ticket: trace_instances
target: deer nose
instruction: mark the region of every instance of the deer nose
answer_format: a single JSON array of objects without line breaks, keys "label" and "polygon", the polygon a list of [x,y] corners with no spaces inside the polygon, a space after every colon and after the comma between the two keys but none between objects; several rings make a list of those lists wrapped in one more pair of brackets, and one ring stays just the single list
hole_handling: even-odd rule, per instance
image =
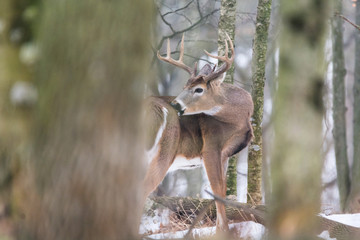
[{"label": "deer nose", "polygon": [[175,100],[170,103],[170,105],[177,111],[179,116],[183,115],[185,108],[179,103]]}]

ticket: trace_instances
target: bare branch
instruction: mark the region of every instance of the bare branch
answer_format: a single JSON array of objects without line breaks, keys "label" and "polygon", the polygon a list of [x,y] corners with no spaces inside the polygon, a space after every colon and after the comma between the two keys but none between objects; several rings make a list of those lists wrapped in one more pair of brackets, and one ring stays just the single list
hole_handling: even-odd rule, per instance
[{"label": "bare branch", "polygon": [[193,221],[188,231],[184,237],[184,239],[189,239],[190,237],[190,235],[196,224],[201,220],[202,220],[206,213],[213,203],[213,201],[210,201],[207,205],[203,207],[196,217]]},{"label": "bare branch", "polygon": [[166,20],[164,15],[162,15],[160,10],[158,7],[158,11],[161,18],[164,23],[170,28],[173,33],[175,32],[175,31],[172,26],[171,23],[170,23]]},{"label": "bare branch", "polygon": [[[167,22],[164,22],[165,24],[169,26],[172,32],[172,34],[165,36],[162,37],[156,49],[158,49],[162,46],[164,41],[168,38],[172,38],[177,35],[180,34],[184,33],[197,27],[204,21],[209,17],[211,16],[220,10],[221,9],[215,9],[209,13],[205,15],[200,15],[203,17],[201,17],[195,22],[191,25],[187,27],[180,30],[174,30],[170,23],[165,20]],[[156,58],[156,51],[154,51],[154,53],[152,63],[153,64]],[[161,16],[162,20],[164,20],[163,16],[162,18]],[[159,9],[159,12],[161,15],[160,11]]]},{"label": "bare branch", "polygon": [[204,17],[202,15],[202,13],[200,7],[200,5],[199,0],[197,0],[197,8],[200,18]]},{"label": "bare branch", "polygon": [[161,17],[161,18],[165,18],[167,15],[172,14],[176,14],[183,17],[191,24],[192,24],[192,23],[191,19],[184,14],[180,13],[179,12],[186,9],[187,8],[195,1],[193,0],[192,0],[185,5],[185,6],[180,8],[176,10],[172,10],[170,7],[171,11],[167,12],[162,15],[160,13]]},{"label": "bare branch", "polygon": [[174,10],[168,12],[163,14],[162,16],[165,17],[167,15],[174,13],[176,13],[185,9],[188,7],[189,7],[190,4],[194,2],[194,0],[191,0],[190,2],[185,5],[185,6],[178,9],[174,11]]},{"label": "bare branch", "polygon": [[360,30],[360,26],[354,23],[344,16],[340,14],[337,12],[336,11],[335,16],[337,16],[341,18],[352,25],[354,27],[358,30]]}]

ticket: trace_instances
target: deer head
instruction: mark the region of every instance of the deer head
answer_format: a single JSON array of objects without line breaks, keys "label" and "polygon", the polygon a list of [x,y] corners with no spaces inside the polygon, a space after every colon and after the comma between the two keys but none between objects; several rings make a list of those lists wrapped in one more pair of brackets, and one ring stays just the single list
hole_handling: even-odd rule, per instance
[{"label": "deer head", "polygon": [[[234,47],[230,37],[226,34],[227,39],[225,40],[226,47],[224,56],[216,56],[212,55],[205,50],[206,54],[211,57],[223,61],[222,65],[216,69],[207,64],[197,73],[197,62],[194,68],[189,67],[183,63],[184,45],[184,34],[182,37],[180,48],[180,53],[179,60],[175,60],[171,58],[170,43],[169,38],[167,45],[167,57],[162,57],[158,51],[157,55],[160,60],[167,62],[181,68],[189,73],[190,77],[183,90],[170,104],[178,111],[179,115],[189,115],[203,113],[209,115],[213,115],[221,110],[224,97],[222,92],[221,85],[225,77],[226,72],[231,66],[234,60]],[[228,45],[227,40],[230,43],[231,57],[228,57]]]}]

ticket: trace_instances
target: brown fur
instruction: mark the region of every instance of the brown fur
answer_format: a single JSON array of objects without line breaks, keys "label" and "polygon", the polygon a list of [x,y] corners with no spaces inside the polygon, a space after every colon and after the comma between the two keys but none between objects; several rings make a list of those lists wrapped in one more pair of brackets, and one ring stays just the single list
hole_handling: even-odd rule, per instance
[{"label": "brown fur", "polygon": [[[221,102],[222,109],[213,116],[202,114],[189,115],[178,117],[176,111],[171,107],[170,103],[175,97],[152,97],[148,99],[153,109],[158,109],[165,107],[168,111],[167,124],[160,143],[160,149],[156,159],[152,161],[150,165],[144,181],[146,188],[146,196],[158,186],[165,176],[168,169],[171,165],[177,155],[182,155],[188,158],[200,157],[203,159],[207,174],[214,194],[225,198],[226,190],[226,181],[225,168],[229,157],[245,148],[252,138],[252,130],[250,120],[253,110],[253,105],[251,97],[249,93],[242,89],[226,83],[214,85],[217,89],[218,95],[211,96],[218,102]],[[224,205],[216,203],[217,209],[217,213],[221,215],[222,221],[217,220],[217,227],[223,230],[228,230]],[[163,117],[160,117],[155,125],[160,126],[163,121]],[[152,115],[159,116],[156,110]]]},{"label": "brown fur", "polygon": [[[184,50],[184,36],[181,43],[179,60],[175,60],[170,57],[170,44],[168,40],[167,58],[162,57],[158,54],[159,59],[184,69],[191,75],[182,92],[175,98],[155,97],[148,99],[154,106],[158,105],[159,109],[164,108],[168,109],[167,124],[160,140],[158,153],[151,162],[145,179],[146,197],[160,183],[165,176],[167,171],[177,155],[182,155],[188,158],[201,157],[204,163],[207,174],[214,194],[226,198],[226,171],[228,158],[248,145],[253,135],[250,120],[253,110],[253,103],[250,94],[242,89],[226,83],[222,83],[224,74],[231,66],[234,60],[234,47],[230,38],[226,33],[226,52],[224,56],[214,56],[205,51],[207,55],[223,62],[216,70],[207,63],[196,76],[196,67],[192,70],[182,62]],[[217,213],[217,230],[228,231],[228,226],[224,205],[216,201]],[[164,116],[156,117],[156,110],[153,114],[157,120],[153,126],[160,126],[164,121]],[[171,106],[170,101],[183,114],[188,116],[177,117],[176,113]],[[228,57],[228,40],[230,44],[231,58]]]}]

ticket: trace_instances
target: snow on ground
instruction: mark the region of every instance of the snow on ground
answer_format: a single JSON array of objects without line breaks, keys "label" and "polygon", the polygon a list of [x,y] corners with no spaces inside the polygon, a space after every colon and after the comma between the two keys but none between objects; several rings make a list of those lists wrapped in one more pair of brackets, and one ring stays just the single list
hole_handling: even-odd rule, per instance
[{"label": "snow on ground", "polygon": [[336,238],[331,238],[329,232],[328,231],[324,231],[319,235],[317,236],[319,237],[326,240],[336,240]]},{"label": "snow on ground", "polygon": [[[170,211],[166,209],[162,210],[155,210],[153,216],[149,216],[143,215],[139,231],[140,234],[149,234],[151,235],[146,236],[153,239],[161,239],[182,238],[185,236],[188,230],[179,231],[173,232],[166,232],[162,233],[152,234],[151,233],[155,232],[159,232],[161,226],[169,225],[170,221],[169,219]],[[250,221],[249,222],[233,223],[229,224],[230,230],[235,231],[237,236],[240,238],[256,240],[261,239],[265,233],[266,229],[263,225]],[[335,214],[331,215],[319,214],[321,216],[325,218],[345,224],[351,226],[360,228],[360,213],[356,214]],[[193,229],[192,234],[195,237],[205,237],[209,236],[214,235],[216,231],[216,226],[212,227],[197,228]],[[330,238],[328,231],[325,231],[318,235],[321,239],[331,240],[334,238]]]},{"label": "snow on ground", "polygon": [[[319,215],[325,218],[344,224],[354,227],[360,228],[360,213],[354,214],[336,214],[328,215],[321,213]],[[328,231],[324,231],[319,235],[318,235],[320,238],[328,240],[336,240],[336,238],[330,238],[329,233]]]},{"label": "snow on ground", "polygon": [[360,213],[356,213],[358,214],[334,214],[330,215],[320,214],[322,217],[344,224],[355,227],[360,228]]},{"label": "snow on ground", "polygon": [[[254,222],[248,221],[250,222],[245,222],[229,224],[230,230],[232,231],[236,231],[237,235],[241,238],[250,239],[248,240],[255,239],[253,240],[261,239],[264,233],[265,233],[265,229],[263,225]],[[154,239],[164,239],[179,238],[183,238],[189,230],[185,230],[183,231],[171,232],[165,233],[153,234],[146,237],[148,237]],[[209,236],[214,235],[216,231],[216,227],[214,226],[215,227],[211,227],[199,228],[193,229],[192,233],[193,237],[205,237]]]},{"label": "snow on ground", "polygon": [[142,217],[139,229],[139,234],[143,234],[155,232],[160,230],[160,227],[163,226],[169,225],[170,221],[169,217],[170,213],[170,210],[166,209],[157,209],[153,211],[153,216],[147,216],[145,213]]}]

